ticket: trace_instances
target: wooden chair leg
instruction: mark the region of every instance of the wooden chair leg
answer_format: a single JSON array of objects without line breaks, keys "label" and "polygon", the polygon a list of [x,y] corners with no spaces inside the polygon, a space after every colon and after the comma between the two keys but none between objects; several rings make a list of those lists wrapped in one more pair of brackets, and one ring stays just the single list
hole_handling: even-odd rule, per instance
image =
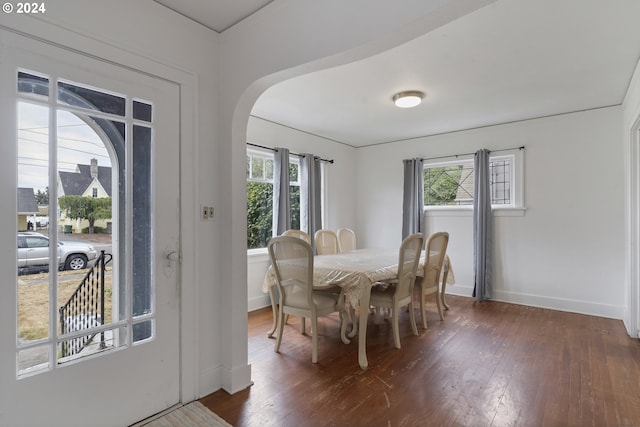
[{"label": "wooden chair leg", "polygon": [[312,363],[317,363],[318,355],[317,347],[318,345],[318,335],[317,322],[317,318],[313,317],[311,319],[311,325],[312,329],[311,333],[312,337]]},{"label": "wooden chair leg", "polygon": [[423,329],[427,329],[426,308],[425,301],[426,295],[423,294],[422,289],[420,292],[420,308],[422,323]]},{"label": "wooden chair leg", "polygon": [[347,318],[349,317],[350,319],[349,313],[348,313],[346,308],[342,310],[341,310],[339,315],[340,319],[341,326],[340,333],[341,339],[344,344],[349,344],[350,342],[349,338],[347,338],[346,330],[348,321]]},{"label": "wooden chair leg", "polygon": [[267,338],[272,338],[275,331],[276,331],[278,323],[277,321],[278,317],[278,310],[274,286],[269,286],[269,293],[271,301],[272,311],[273,320],[272,327],[267,333]]},{"label": "wooden chair leg", "polygon": [[392,310],[392,314],[391,316],[393,333],[394,343],[395,347],[399,349],[401,348],[400,342],[399,331],[398,307],[394,307]]},{"label": "wooden chair leg", "polygon": [[409,316],[413,334],[417,336],[418,335],[418,331],[417,329],[415,315],[414,310],[413,303],[411,303],[407,306],[409,306]]},{"label": "wooden chair leg", "polygon": [[353,338],[357,335],[358,331],[358,320],[356,317],[355,309],[350,304],[349,309],[349,314],[351,322],[352,328],[351,332],[348,335],[349,338]]},{"label": "wooden chair leg", "polygon": [[279,352],[279,350],[281,343],[283,333],[284,325],[284,315],[282,309],[282,307],[279,308],[278,321],[278,331],[276,339],[276,341],[274,349],[275,352]]},{"label": "wooden chair leg", "polygon": [[436,302],[438,311],[439,312],[440,320],[444,320],[444,318],[441,301],[441,296],[440,292],[436,292],[435,295]]},{"label": "wooden chair leg", "polygon": [[442,303],[447,311],[451,307],[446,303],[445,294],[447,279],[448,274],[448,270],[445,270],[443,274],[442,281],[442,289],[440,294]]}]

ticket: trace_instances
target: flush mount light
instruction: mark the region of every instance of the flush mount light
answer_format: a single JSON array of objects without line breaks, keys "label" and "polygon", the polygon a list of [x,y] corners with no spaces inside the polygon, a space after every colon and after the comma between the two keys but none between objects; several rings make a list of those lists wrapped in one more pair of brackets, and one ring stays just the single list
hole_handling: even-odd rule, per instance
[{"label": "flush mount light", "polygon": [[409,108],[414,107],[420,104],[425,95],[423,92],[417,91],[407,91],[403,92],[400,92],[394,95],[392,99],[397,107],[404,108]]}]

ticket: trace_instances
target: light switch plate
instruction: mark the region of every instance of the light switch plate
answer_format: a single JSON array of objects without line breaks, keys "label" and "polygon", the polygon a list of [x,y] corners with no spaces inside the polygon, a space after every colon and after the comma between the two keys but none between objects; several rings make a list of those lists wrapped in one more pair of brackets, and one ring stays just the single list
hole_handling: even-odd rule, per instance
[{"label": "light switch plate", "polygon": [[211,220],[215,219],[215,216],[214,207],[210,206],[203,206],[205,205],[201,206],[201,216],[202,220]]}]

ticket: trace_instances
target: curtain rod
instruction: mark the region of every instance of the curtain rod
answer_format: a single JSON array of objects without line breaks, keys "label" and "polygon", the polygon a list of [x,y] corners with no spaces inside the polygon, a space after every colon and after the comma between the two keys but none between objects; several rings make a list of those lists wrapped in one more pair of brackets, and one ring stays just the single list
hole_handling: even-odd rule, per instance
[{"label": "curtain rod", "polygon": [[[277,149],[260,145],[247,142],[246,144],[250,146],[256,147],[273,151],[277,151]],[[326,162],[331,164],[335,163],[333,159],[328,159],[320,158],[321,161]],[[300,157],[305,157],[303,156],[305,155],[296,153],[290,152],[290,155],[294,155]]]},{"label": "curtain rod", "polygon": [[[456,158],[462,156],[474,155],[476,153],[465,153],[463,154],[459,154],[443,156],[428,158],[422,158],[419,160],[434,160],[447,158],[456,157]],[[519,146],[521,147],[503,148],[505,149],[490,150],[490,153],[494,152],[507,151],[516,150],[514,149],[524,150],[526,146]]]}]

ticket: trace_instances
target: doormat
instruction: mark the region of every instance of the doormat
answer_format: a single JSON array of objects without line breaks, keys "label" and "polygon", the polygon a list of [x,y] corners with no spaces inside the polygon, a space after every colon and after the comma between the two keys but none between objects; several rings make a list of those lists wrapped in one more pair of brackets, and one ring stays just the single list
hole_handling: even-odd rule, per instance
[{"label": "doormat", "polygon": [[195,401],[178,408],[155,419],[139,424],[135,426],[154,427],[232,427],[231,425],[197,401]]}]

